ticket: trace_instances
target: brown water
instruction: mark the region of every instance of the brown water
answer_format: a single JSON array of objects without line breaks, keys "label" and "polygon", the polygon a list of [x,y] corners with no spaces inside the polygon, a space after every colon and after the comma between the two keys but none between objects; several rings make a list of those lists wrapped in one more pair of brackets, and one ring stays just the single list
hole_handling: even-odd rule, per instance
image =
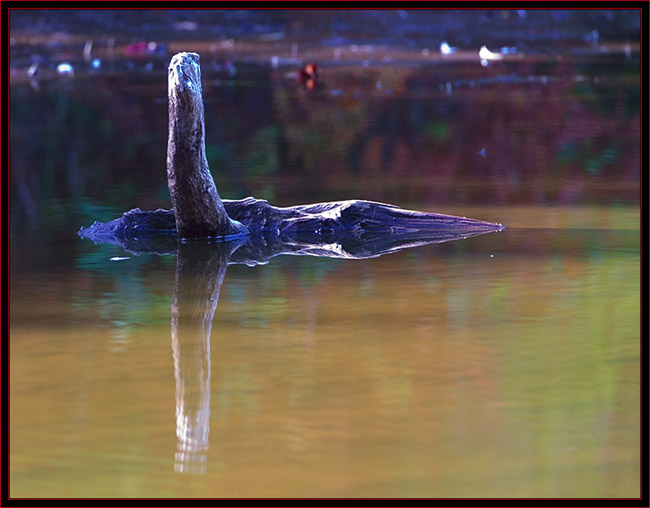
[{"label": "brown water", "polygon": [[[640,269],[638,55],[628,59],[621,52],[576,58],[503,61],[484,68],[476,61],[323,63],[323,85],[312,91],[299,86],[292,65],[233,61],[237,72],[225,70],[223,55],[203,57],[209,161],[223,197],[254,195],[280,205],[359,197],[504,223],[506,231],[360,261],[283,255],[262,266],[225,265],[195,278],[177,274],[175,256],[138,255],[79,239],[75,230],[96,220],[110,220],[131,207],[169,207],[164,170],[166,118],[164,61],[145,72],[115,70],[42,80],[37,87],[17,78],[11,89],[10,496],[18,497],[639,497],[640,491]],[[217,303],[199,293],[225,273]]]}]

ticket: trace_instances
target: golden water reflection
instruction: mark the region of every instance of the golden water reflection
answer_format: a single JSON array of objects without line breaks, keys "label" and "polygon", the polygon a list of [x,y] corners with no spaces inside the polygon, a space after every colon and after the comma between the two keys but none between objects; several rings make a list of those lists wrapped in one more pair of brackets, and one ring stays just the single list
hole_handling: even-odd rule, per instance
[{"label": "golden water reflection", "polygon": [[[222,271],[217,261],[210,280],[196,263],[181,280],[173,264],[149,275],[143,283],[160,294],[148,310],[148,324],[132,325],[121,350],[113,348],[116,324],[95,310],[79,316],[63,304],[58,316],[48,315],[34,281],[19,281],[12,295],[11,382],[11,497],[59,497],[626,497],[639,495],[639,306],[640,300],[638,234],[623,213],[610,216],[619,230],[507,230],[501,233],[360,261],[283,257],[259,268],[232,265]],[[63,294],[69,301],[79,292],[98,301],[97,288],[106,289],[108,282],[90,282],[80,277]],[[178,299],[202,291],[205,297]]]}]

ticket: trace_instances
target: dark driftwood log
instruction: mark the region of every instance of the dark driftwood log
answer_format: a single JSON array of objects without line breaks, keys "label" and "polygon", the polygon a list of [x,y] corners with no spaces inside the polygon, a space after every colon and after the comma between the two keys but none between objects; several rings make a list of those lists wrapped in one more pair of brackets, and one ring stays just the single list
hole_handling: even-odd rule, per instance
[{"label": "dark driftwood log", "polygon": [[169,131],[167,154],[167,172],[168,184],[174,209],[177,234],[182,238],[199,238],[223,236],[247,232],[245,227],[229,218],[221,200],[209,169],[205,151],[204,108],[202,94],[201,75],[198,54],[182,52],[175,55],[171,60],[168,71]]},{"label": "dark driftwood log", "polygon": [[[228,215],[248,227],[250,235],[226,242],[238,244],[230,257],[230,263],[242,263],[250,265],[267,262],[272,257],[283,254],[308,255],[359,259],[378,256],[411,247],[457,240],[502,230],[504,226],[455,216],[407,210],[392,205],[357,200],[284,207],[275,207],[262,200],[247,198],[241,200],[223,200]],[[96,222],[87,228],[81,228],[78,235],[98,243],[109,243],[117,245],[132,253],[176,254],[179,244],[175,231],[174,210],[145,211],[134,209],[107,223]]]},{"label": "dark driftwood log", "polygon": [[211,175],[205,153],[203,104],[198,54],[193,53],[179,53],[172,58],[169,68],[169,136],[167,162],[168,183],[174,210],[142,211],[136,208],[107,223],[96,223],[79,231],[80,236],[99,242],[116,243],[133,252],[176,252],[178,239],[194,238],[228,240],[247,238],[247,243],[232,254],[245,261],[262,260],[284,253],[362,258],[375,256],[413,246],[448,241],[503,230],[503,225],[461,217],[402,209],[393,205],[360,200],[321,203],[288,207],[275,207],[262,200],[247,198],[240,200],[221,200]]}]

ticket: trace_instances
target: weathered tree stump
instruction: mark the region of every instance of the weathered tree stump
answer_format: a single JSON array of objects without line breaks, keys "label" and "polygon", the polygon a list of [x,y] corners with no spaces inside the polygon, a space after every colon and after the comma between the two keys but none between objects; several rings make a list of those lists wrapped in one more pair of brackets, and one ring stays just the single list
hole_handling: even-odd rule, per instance
[{"label": "weathered tree stump", "polygon": [[246,232],[246,227],[239,223],[230,219],[225,209],[213,180],[208,164],[205,152],[204,110],[199,59],[199,54],[183,52],[175,55],[171,60],[168,71],[169,131],[167,154],[167,173],[168,185],[174,210],[177,234],[182,238],[200,238],[232,235]]}]

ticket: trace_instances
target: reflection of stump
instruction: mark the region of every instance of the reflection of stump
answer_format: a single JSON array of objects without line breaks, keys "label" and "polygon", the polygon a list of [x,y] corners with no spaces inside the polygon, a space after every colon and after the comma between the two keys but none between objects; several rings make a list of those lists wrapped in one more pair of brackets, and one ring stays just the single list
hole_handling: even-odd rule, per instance
[{"label": "reflection of stump", "polygon": [[176,417],[177,451],[175,457],[175,472],[205,474],[209,444],[210,395],[210,337],[213,317],[218,301],[221,286],[226,272],[229,256],[237,245],[230,242],[218,244],[196,243],[179,245],[171,316],[172,345],[176,385]]}]

